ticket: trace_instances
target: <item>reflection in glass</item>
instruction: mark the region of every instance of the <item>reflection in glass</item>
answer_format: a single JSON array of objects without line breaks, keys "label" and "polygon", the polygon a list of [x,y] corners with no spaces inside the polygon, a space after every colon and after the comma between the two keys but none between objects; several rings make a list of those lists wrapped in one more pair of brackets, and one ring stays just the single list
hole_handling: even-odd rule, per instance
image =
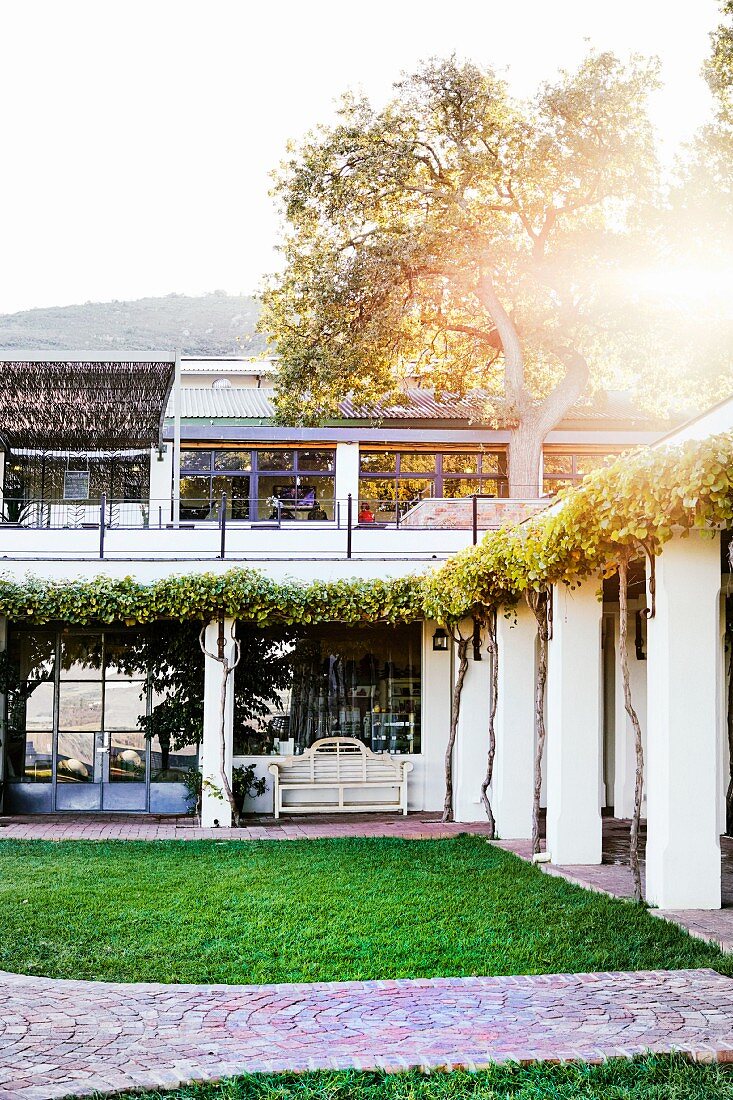
[{"label": "reflection in glass", "polygon": [[22,730],[10,729],[8,733],[6,760],[6,780],[11,783],[19,782],[49,783],[52,779],[52,747],[53,735],[51,731],[26,733]]},{"label": "reflection in glass", "polygon": [[496,491],[496,483],[490,480],[484,481],[480,481],[476,479],[460,478],[449,478],[444,481],[443,490],[443,494],[444,498],[451,498],[471,496],[475,494],[494,494]]},{"label": "reflection in glass", "polygon": [[203,476],[189,476],[180,478],[180,512],[181,518],[202,520],[210,518],[211,508],[211,482],[209,477]]},{"label": "reflection in glass", "polygon": [[95,735],[91,733],[77,732],[60,732],[58,738],[57,761],[57,782],[72,783],[90,783],[94,781],[94,751]]},{"label": "reflection in glass", "polygon": [[294,470],[294,452],[291,450],[278,450],[260,450],[256,452],[257,456],[258,468],[261,470]]},{"label": "reflection in glass", "polygon": [[435,471],[436,467],[436,458],[435,454],[418,452],[420,453],[402,453],[400,457],[400,470],[402,474],[407,473],[431,473]]},{"label": "reflection in glass", "polygon": [[14,692],[8,701],[8,719],[10,724],[29,730],[49,730],[53,725],[54,683],[47,681],[22,684],[19,692]]},{"label": "reflection in glass", "polygon": [[238,470],[247,471],[251,470],[251,452],[248,450],[231,450],[227,451],[215,451],[214,466],[215,470]]},{"label": "reflection in glass", "polygon": [[[338,735],[357,737],[377,752],[420,753],[421,667],[422,624],[399,626],[350,627],[335,625],[305,630],[294,642],[280,643],[287,657],[288,677],[264,715],[251,720],[252,733],[244,738],[237,750],[246,753],[300,753],[319,738]],[[269,660],[277,659],[277,645],[274,641]]]},{"label": "reflection in glass", "polygon": [[62,681],[59,686],[59,730],[102,730],[102,683],[84,682]]},{"label": "reflection in glass", "polygon": [[109,769],[109,776],[110,782],[145,782],[146,776],[146,741],[144,733],[140,730],[121,733],[113,733],[110,738]]},{"label": "reflection in glass", "polygon": [[367,473],[373,472],[380,473],[394,472],[396,469],[396,455],[394,452],[380,451],[362,451],[360,455],[360,470]]},{"label": "reflection in glass", "polygon": [[233,476],[217,475],[212,478],[212,511],[218,518],[222,495],[226,492],[226,510],[227,518],[238,519],[249,519],[250,476]]},{"label": "reflection in glass", "polygon": [[105,652],[105,679],[143,679],[147,674],[146,661],[139,644],[139,638],[128,630],[117,632],[105,632],[104,644]]},{"label": "reflection in glass", "polygon": [[478,453],[445,453],[442,457],[442,465],[443,473],[472,474],[478,473]]},{"label": "reflection in glass", "polygon": [[104,730],[125,730],[142,727],[147,711],[147,686],[145,681],[111,681],[106,683],[104,706]]},{"label": "reflection in glass", "polygon": [[206,470],[210,469],[212,452],[208,450],[203,450],[194,449],[190,450],[181,450],[181,470]]},{"label": "reflection in glass", "polygon": [[310,471],[333,472],[335,468],[335,460],[336,452],[332,449],[320,449],[318,450],[302,450],[298,452],[298,467],[300,471]]},{"label": "reflection in glass", "polygon": [[88,634],[74,634],[62,635],[61,642],[60,676],[62,680],[66,679],[75,680],[102,680],[102,633],[90,633]]},{"label": "reflection in glass", "polygon": [[172,749],[169,744],[161,745],[161,740],[156,736],[151,739],[151,756],[150,761],[152,782],[182,782],[189,770],[198,763],[198,748],[195,744],[176,749]]}]

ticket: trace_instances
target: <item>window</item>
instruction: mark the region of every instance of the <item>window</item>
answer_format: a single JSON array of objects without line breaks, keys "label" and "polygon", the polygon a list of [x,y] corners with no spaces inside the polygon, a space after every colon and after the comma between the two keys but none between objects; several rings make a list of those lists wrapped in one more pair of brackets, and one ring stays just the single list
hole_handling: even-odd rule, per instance
[{"label": "window", "polygon": [[193,520],[216,520],[220,513],[222,494],[226,494],[226,518],[237,520],[333,520],[335,515],[335,448],[271,448],[234,448],[218,450],[186,450],[181,452],[181,518]]},{"label": "window", "polygon": [[543,456],[543,492],[552,495],[563,489],[580,483],[585,475],[614,461],[621,452],[566,452],[546,451]]},{"label": "window", "polygon": [[400,518],[422,499],[433,496],[446,498],[467,497],[476,494],[492,496],[504,496],[508,495],[506,451],[464,451],[432,452],[363,450],[360,454],[360,509],[368,508],[378,522],[393,522]]},{"label": "window", "polygon": [[[413,753],[421,752],[421,663],[422,623],[397,626],[378,625],[359,627],[324,624],[310,629],[302,628],[287,635],[271,633],[269,646],[261,649],[259,673],[256,661],[250,660],[246,675],[262,700],[269,699],[265,713],[252,716],[237,738],[236,754],[299,754],[320,738],[339,735],[356,737],[376,752]],[[237,690],[235,672],[235,712]]]}]

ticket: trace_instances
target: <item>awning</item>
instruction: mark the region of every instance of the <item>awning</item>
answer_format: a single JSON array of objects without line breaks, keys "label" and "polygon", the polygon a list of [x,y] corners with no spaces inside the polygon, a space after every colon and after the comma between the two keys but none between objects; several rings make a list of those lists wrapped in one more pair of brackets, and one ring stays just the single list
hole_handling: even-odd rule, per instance
[{"label": "awning", "polygon": [[110,451],[157,446],[161,443],[163,418],[174,379],[175,357],[157,356],[151,360],[110,357],[41,355],[27,358],[18,352],[0,356],[0,438],[7,450],[34,449],[64,451]]}]

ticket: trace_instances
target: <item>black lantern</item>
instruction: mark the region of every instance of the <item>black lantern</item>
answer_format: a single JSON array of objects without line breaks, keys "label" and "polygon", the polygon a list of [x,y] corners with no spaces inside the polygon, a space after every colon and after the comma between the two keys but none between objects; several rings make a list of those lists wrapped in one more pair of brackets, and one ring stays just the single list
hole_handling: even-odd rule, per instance
[{"label": "black lantern", "polygon": [[446,632],[443,628],[438,627],[433,635],[433,651],[448,651],[448,636]]}]

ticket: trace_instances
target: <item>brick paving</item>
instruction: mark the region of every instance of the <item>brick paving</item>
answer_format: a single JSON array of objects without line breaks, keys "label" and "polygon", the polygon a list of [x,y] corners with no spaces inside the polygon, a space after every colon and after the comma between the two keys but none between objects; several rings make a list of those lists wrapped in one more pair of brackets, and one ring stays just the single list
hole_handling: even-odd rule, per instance
[{"label": "brick paving", "polygon": [[200,828],[191,817],[155,817],[150,815],[112,814],[55,814],[28,816],[0,817],[0,839],[47,840],[184,840],[272,840],[317,839],[345,837],[394,837],[406,839],[441,839],[468,832],[488,836],[489,829],[487,823],[442,823],[440,814],[420,811],[405,816],[394,814],[322,814],[284,817],[276,822],[271,815],[251,816],[243,828]]},{"label": "brick paving", "polygon": [[240,1073],[339,1069],[476,1068],[500,1061],[577,1060],[597,1062],[606,1058],[679,1051],[701,1061],[733,1061],[733,980],[707,969],[699,970],[540,976],[451,978],[258,986],[202,986],[128,985],[55,980],[0,973],[0,1100],[42,1100],[135,1088],[171,1087],[196,1081],[214,1081]]}]

